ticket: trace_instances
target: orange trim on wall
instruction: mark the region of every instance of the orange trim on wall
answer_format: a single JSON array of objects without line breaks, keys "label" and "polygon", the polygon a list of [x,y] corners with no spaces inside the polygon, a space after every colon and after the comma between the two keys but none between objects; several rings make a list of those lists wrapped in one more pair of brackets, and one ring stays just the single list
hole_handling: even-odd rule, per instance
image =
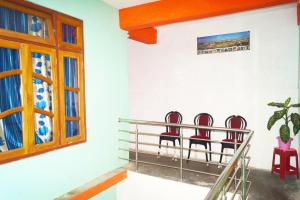
[{"label": "orange trim on wall", "polygon": [[116,184],[127,178],[127,171],[123,171],[113,176],[105,181],[98,184],[92,187],[91,187],[84,191],[70,198],[70,200],[78,200],[89,199],[98,194],[102,192]]},{"label": "orange trim on wall", "polygon": [[298,0],[253,0],[249,1],[241,0],[217,0],[219,1],[203,0],[199,1],[199,0],[164,0],[140,5],[126,8],[119,10],[120,24],[121,28],[128,31],[132,30],[141,29],[149,27],[155,27],[161,25],[167,24],[211,17],[228,14],[244,11],[262,8],[284,4],[298,2]]},{"label": "orange trim on wall", "polygon": [[128,32],[128,38],[141,42],[147,44],[156,44],[157,42],[157,30],[154,28],[146,28],[142,29],[134,30]]},{"label": "orange trim on wall", "polygon": [[297,6],[297,24],[300,25],[300,3],[298,3]]}]

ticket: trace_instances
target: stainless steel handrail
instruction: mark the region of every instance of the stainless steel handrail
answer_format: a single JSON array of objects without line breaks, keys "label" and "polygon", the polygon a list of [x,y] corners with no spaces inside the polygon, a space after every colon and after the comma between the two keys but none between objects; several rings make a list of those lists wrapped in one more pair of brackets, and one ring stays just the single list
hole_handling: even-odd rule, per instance
[{"label": "stainless steel handrail", "polygon": [[235,132],[239,132],[243,133],[248,134],[252,131],[251,130],[245,129],[235,129],[220,127],[201,126],[195,125],[185,124],[169,123],[153,121],[137,120],[131,119],[119,118],[119,122],[121,122],[138,125],[142,125],[157,126],[172,126],[186,128],[193,129],[197,128],[198,129],[204,129],[214,131],[220,131],[227,132],[225,131]]},{"label": "stainless steel handrail", "polygon": [[[235,154],[229,156],[233,156],[230,161],[217,180],[215,184],[207,195],[205,200],[212,200],[219,199],[221,194],[226,200],[226,194],[231,186],[234,180],[235,185],[235,189],[232,198],[233,199],[237,192],[241,184],[242,188],[241,196],[243,200],[246,200],[251,184],[251,182],[247,181],[249,174],[249,170],[247,176],[245,172],[248,167],[250,161],[250,157],[246,157],[250,146],[250,141],[254,133],[253,131],[246,129],[235,129],[220,127],[214,127],[185,124],[169,123],[153,121],[138,120],[119,118],[119,122],[133,124],[137,127],[135,131],[118,130],[121,132],[125,132],[136,135],[136,142],[133,141],[121,139],[118,141],[122,141],[136,144],[135,152],[136,160],[120,158],[122,159],[136,162],[136,170],[139,163],[151,164],[166,167],[180,169],[180,178],[182,182],[182,170],[191,171],[188,169],[184,169],[182,166],[182,161],[186,159],[183,158],[183,150],[187,150],[200,151],[190,148],[185,148],[182,146],[183,142],[182,141],[180,147],[170,147],[176,149],[180,149],[180,167],[176,167],[164,165],[148,162],[138,160],[138,145],[144,145],[159,146],[149,143],[145,143],[138,141],[138,135],[155,136],[160,136],[152,133],[138,132],[138,125],[153,126],[168,126],[181,127],[181,133],[177,136],[173,136],[181,139],[181,141],[190,139],[186,137],[183,137],[182,130],[185,129],[204,129],[213,131],[232,132],[238,132],[246,134],[248,136],[242,144],[238,144],[236,138],[233,144],[234,144],[234,150]],[[236,178],[239,168],[243,171],[240,179]],[[225,155],[225,153],[221,153],[210,151],[205,150],[200,152],[208,152],[214,154],[221,154]],[[249,183],[248,191],[246,189],[246,184]],[[208,140],[211,142],[222,143],[217,141],[216,141]],[[222,142],[223,143],[231,143],[233,142]],[[248,160],[247,165],[245,160],[249,159]],[[227,182],[230,178],[229,185]],[[203,173],[198,171],[194,172]],[[242,162],[238,164],[240,160]],[[206,174],[215,175],[208,173]],[[164,145],[160,145],[163,147]]]},{"label": "stainless steel handrail", "polygon": [[241,157],[245,149],[249,143],[253,135],[253,131],[251,131],[249,136],[247,138],[241,145],[237,150],[233,157],[232,158],[229,163],[223,171],[217,180],[215,184],[211,189],[207,195],[205,199],[206,200],[214,200],[218,198],[228,178],[234,170],[234,168],[237,164],[238,161]]}]

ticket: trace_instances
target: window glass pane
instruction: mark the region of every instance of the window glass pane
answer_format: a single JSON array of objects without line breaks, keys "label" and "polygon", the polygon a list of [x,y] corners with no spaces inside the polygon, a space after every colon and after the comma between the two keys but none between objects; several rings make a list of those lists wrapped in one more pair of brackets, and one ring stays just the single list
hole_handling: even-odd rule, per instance
[{"label": "window glass pane", "polygon": [[47,26],[45,19],[36,16],[28,15],[28,26],[29,31],[28,34],[39,37],[46,38],[48,37],[48,33]]},{"label": "window glass pane", "polygon": [[39,17],[26,14],[19,11],[8,8],[1,6],[0,7],[0,28],[8,30],[40,37],[47,38],[48,36],[48,32],[46,23],[45,19]]},{"label": "window glass pane", "polygon": [[32,64],[33,72],[41,75],[48,78],[49,79],[51,79],[51,63],[50,56],[47,54],[43,54],[35,52],[33,52],[32,55]]},{"label": "window glass pane", "polygon": [[67,117],[77,117],[78,115],[78,94],[76,92],[66,91],[65,92],[65,113]]},{"label": "window glass pane", "polygon": [[34,104],[35,108],[51,112],[52,110],[52,86],[48,84],[48,83],[36,78],[33,78],[33,84],[34,100]]},{"label": "window glass pane", "polygon": [[0,73],[3,72],[18,69],[20,69],[19,55],[19,51],[17,49],[1,48],[0,49]]},{"label": "window glass pane", "polygon": [[11,76],[0,79],[0,113],[13,108],[20,107],[21,105],[21,97],[20,86],[21,88],[20,76],[18,75],[13,75],[15,76]]},{"label": "window glass pane", "polygon": [[66,121],[66,137],[68,137],[66,138],[75,136],[79,135],[79,122],[77,121]]},{"label": "window glass pane", "polygon": [[63,23],[62,26],[62,32],[63,42],[74,44],[76,44],[77,43],[76,38],[76,27],[66,24]]},{"label": "window glass pane", "polygon": [[2,119],[0,119],[0,152],[3,152],[20,148],[23,146],[22,127],[22,116],[20,112],[13,114],[6,117]]},{"label": "window glass pane", "polygon": [[73,58],[64,57],[64,78],[65,86],[69,87],[76,88],[78,87],[78,83],[77,78],[78,80],[77,69],[77,60]]},{"label": "window glass pane", "polygon": [[35,144],[41,144],[51,142],[53,139],[53,125],[52,120],[51,118],[47,116],[42,114],[36,113],[35,116]]}]

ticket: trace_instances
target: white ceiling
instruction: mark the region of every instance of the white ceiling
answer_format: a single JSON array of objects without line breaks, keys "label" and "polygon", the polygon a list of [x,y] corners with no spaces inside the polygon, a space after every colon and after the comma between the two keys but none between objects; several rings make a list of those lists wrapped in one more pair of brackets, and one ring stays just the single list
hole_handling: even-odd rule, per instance
[{"label": "white ceiling", "polygon": [[129,7],[137,5],[151,2],[157,1],[159,0],[101,0],[111,5],[116,8],[120,9],[121,8]]}]

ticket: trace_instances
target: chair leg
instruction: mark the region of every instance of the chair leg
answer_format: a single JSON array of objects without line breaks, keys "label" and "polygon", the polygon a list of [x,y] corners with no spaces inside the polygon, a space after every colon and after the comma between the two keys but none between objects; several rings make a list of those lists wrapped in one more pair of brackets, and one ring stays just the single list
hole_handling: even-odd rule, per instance
[{"label": "chair leg", "polygon": [[171,141],[173,142],[173,146],[175,147],[176,143],[175,144],[176,140]]},{"label": "chair leg", "polygon": [[161,145],[161,143],[162,141],[160,136],[159,141],[159,148],[158,155],[160,155]]},{"label": "chair leg", "polygon": [[[220,155],[220,159],[219,163],[223,162],[222,161],[223,154]],[[224,149],[223,145],[222,144],[221,153],[223,153]]]},{"label": "chair leg", "polygon": [[190,140],[189,147],[188,155],[188,159],[189,161],[191,150],[192,142]]},{"label": "chair leg", "polygon": [[212,161],[212,157],[211,148],[211,143],[209,141],[208,146],[209,144],[209,148],[210,154],[209,152],[210,157],[210,161]]},{"label": "chair leg", "polygon": [[[209,153],[205,152],[206,160],[207,163],[208,161],[208,154]],[[204,146],[205,146],[205,150],[207,150],[207,143],[205,143]]]}]

